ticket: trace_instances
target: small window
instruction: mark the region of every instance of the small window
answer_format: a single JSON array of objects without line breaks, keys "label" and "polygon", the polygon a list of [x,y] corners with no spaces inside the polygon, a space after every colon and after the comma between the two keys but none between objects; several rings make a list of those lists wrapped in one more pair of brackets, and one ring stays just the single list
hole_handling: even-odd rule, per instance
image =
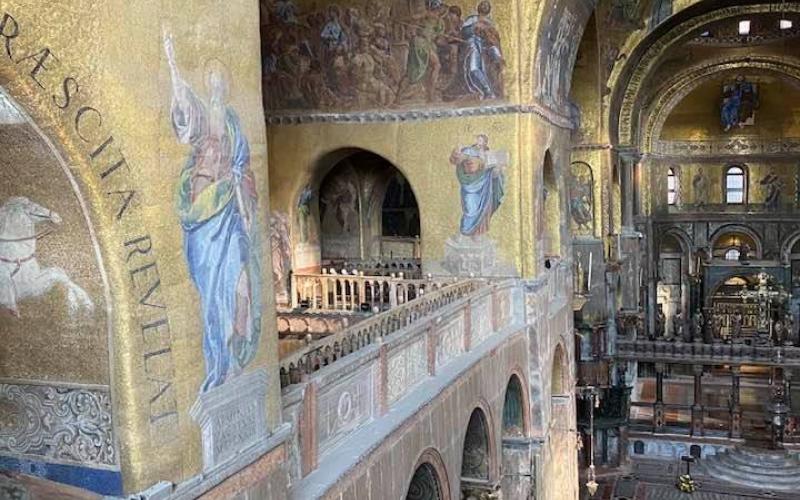
[{"label": "small window", "polygon": [[740,256],[740,251],[736,248],[729,248],[724,255],[725,260],[734,261],[738,261]]},{"label": "small window", "polygon": [[751,21],[749,20],[743,20],[739,22],[739,34],[743,36],[746,36],[750,34],[751,25]]},{"label": "small window", "polygon": [[726,203],[731,204],[742,204],[745,200],[745,191],[746,183],[745,172],[743,168],[738,166],[728,167],[726,174],[725,184],[726,188]]},{"label": "small window", "polygon": [[793,24],[792,20],[785,19],[781,19],[779,22],[779,26],[780,30],[788,30],[792,28]]},{"label": "small window", "polygon": [[643,455],[645,451],[645,444],[640,440],[636,440],[634,443],[634,454],[641,455]]},{"label": "small window", "polygon": [[677,189],[677,181],[675,173],[673,168],[669,168],[667,176],[667,200],[669,205],[676,205]]},{"label": "small window", "polygon": [[690,448],[690,454],[693,458],[697,459],[701,458],[702,454],[702,448],[698,445],[691,445]]}]

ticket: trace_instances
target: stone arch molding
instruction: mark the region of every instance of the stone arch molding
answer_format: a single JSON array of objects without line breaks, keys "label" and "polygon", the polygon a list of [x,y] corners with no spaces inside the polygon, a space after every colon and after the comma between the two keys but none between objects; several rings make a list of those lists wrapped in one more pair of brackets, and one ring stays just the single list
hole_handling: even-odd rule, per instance
[{"label": "stone arch molding", "polygon": [[662,236],[657,239],[657,248],[659,248],[665,236],[673,237],[678,241],[682,248],[682,250],[687,256],[690,255],[693,245],[693,240],[683,228],[676,226],[672,226],[663,231]]},{"label": "stone arch molding", "polygon": [[794,79],[800,84],[800,60],[793,58],[783,58],[772,56],[741,56],[737,57],[718,59],[694,66],[678,74],[663,87],[665,89],[646,111],[641,121],[642,127],[632,125],[629,134],[639,146],[642,153],[657,153],[657,145],[665,123],[673,109],[688,95],[694,90],[706,82],[715,78],[721,73],[743,69],[754,69],[772,72]]},{"label": "stone arch molding", "polygon": [[800,241],[800,231],[795,231],[783,242],[780,255],[783,263],[785,264],[789,263],[791,252],[792,249],[797,242]]},{"label": "stone arch molding", "polygon": [[737,233],[744,234],[750,237],[754,242],[756,246],[754,250],[757,258],[763,258],[763,246],[762,237],[754,230],[748,226],[736,224],[727,224],[716,230],[712,235],[709,241],[709,247],[712,252],[720,238],[728,234]]},{"label": "stone arch molding", "polygon": [[[641,58],[631,63],[633,66],[627,79],[622,78],[627,68],[623,68],[610,83],[614,87],[619,86],[617,102],[619,107],[613,105],[609,116],[612,134],[612,142],[624,146],[633,144],[636,132],[635,113],[648,77],[658,65],[662,55],[703,26],[712,23],[745,15],[752,15],[774,12],[776,8],[774,4],[765,3],[749,5],[739,5],[721,8],[692,18],[670,29],[646,48]],[[800,2],[787,2],[780,5],[784,13],[800,13]]]}]

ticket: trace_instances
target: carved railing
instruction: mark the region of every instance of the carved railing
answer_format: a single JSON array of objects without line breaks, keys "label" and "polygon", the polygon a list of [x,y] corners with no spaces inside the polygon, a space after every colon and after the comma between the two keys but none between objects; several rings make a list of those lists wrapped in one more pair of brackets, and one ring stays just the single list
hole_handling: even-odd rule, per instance
[{"label": "carved railing", "polygon": [[450,284],[416,299],[360,322],[353,326],[308,345],[280,361],[280,375],[282,387],[301,382],[304,377],[315,372],[341,358],[356,352],[419,321],[430,317],[450,305],[476,292],[482,287],[487,287],[486,282],[479,280],[470,280]]},{"label": "carved railing", "polygon": [[800,347],[783,347],[757,346],[742,344],[730,344],[694,342],[677,342],[638,340],[618,340],[616,357],[624,359],[672,363],[678,364],[682,363],[691,364],[701,363],[706,364],[731,364],[735,365],[750,364],[800,367]]},{"label": "carved railing", "polygon": [[384,311],[418,298],[429,292],[437,290],[448,284],[453,283],[453,279],[408,279],[402,273],[397,276],[372,276],[344,274],[332,274],[325,272],[321,274],[292,275],[292,308],[303,307],[315,311]]},{"label": "carved railing", "polygon": [[367,317],[370,314],[356,315],[346,312],[344,313],[340,312],[316,314],[304,312],[279,312],[277,316],[278,330],[279,336],[302,335],[310,334],[317,335],[325,335],[339,331],[344,329]]},{"label": "carved railing", "polygon": [[422,266],[421,259],[417,258],[374,258],[376,259],[337,260],[326,263],[322,268],[334,269],[338,272],[344,270],[351,274],[353,271],[370,276],[390,276],[394,274],[396,276],[403,272],[404,277],[415,279],[422,277]]},{"label": "carved railing", "polygon": [[[502,342],[524,332],[521,295],[517,279],[500,281],[472,280],[455,283],[384,313],[373,316],[339,333],[316,342],[280,362],[280,378],[283,389],[281,401],[284,420],[297,430],[291,446],[298,451],[289,461],[290,476],[298,482],[326,462],[342,459],[336,453],[348,445],[347,438],[361,428],[391,413],[396,421],[400,418],[407,422],[427,400],[413,396],[421,384],[447,381],[442,390],[471,368],[472,362],[490,356]],[[304,495],[310,499],[319,495]]]}]

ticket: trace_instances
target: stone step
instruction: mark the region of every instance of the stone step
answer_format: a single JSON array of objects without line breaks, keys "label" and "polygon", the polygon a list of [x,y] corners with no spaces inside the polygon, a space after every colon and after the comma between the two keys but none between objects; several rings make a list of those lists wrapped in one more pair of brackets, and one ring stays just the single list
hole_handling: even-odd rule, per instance
[{"label": "stone step", "polygon": [[737,453],[724,452],[718,455],[719,459],[725,461],[733,466],[738,465],[753,466],[755,465],[761,468],[768,469],[777,469],[800,470],[800,463],[792,457],[787,456],[779,460],[764,460],[759,458]]},{"label": "stone step", "polygon": [[767,466],[750,461],[745,463],[742,456],[732,455],[725,453],[717,455],[717,459],[714,461],[728,469],[750,474],[773,476],[783,476],[797,478],[800,465],[796,464],[787,464]]},{"label": "stone step", "polygon": [[731,452],[742,455],[758,460],[782,460],[788,457],[797,460],[797,455],[784,450],[768,450],[753,448],[746,446],[738,446]]},{"label": "stone step", "polygon": [[800,485],[800,476],[796,472],[792,475],[776,475],[754,472],[744,471],[737,469],[732,469],[725,464],[718,461],[712,461],[702,465],[703,469],[713,476],[725,476],[734,482],[761,485],[776,484],[787,485]]},{"label": "stone step", "polygon": [[716,455],[709,456],[699,461],[698,474],[713,481],[723,481],[753,489],[770,490],[778,492],[795,492],[800,490],[800,462],[796,455],[780,450],[761,450],[744,447],[740,447],[732,450],[728,450]]},{"label": "stone step", "polygon": [[704,468],[699,475],[700,478],[711,478],[717,482],[721,481],[741,486],[746,488],[760,490],[770,490],[786,492],[793,492],[800,490],[800,477],[794,479],[786,478],[781,478],[777,480],[771,477],[756,476],[743,476],[732,471],[718,470],[711,468]]}]

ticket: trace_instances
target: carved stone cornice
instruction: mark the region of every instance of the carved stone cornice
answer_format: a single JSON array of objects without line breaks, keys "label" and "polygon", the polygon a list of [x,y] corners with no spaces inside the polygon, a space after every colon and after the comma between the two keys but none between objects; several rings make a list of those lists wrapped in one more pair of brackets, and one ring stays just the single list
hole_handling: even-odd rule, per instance
[{"label": "carved stone cornice", "polygon": [[13,383],[0,383],[0,454],[52,462],[72,463],[103,468],[116,468],[118,461],[113,433],[111,400],[108,388],[93,386],[42,385],[34,383]]},{"label": "carved stone cornice", "polygon": [[723,161],[733,156],[738,157],[744,156],[753,157],[785,157],[789,159],[796,158],[800,153],[800,138],[763,139],[756,137],[732,137],[724,139],[689,141],[653,141],[653,150],[652,154],[661,157],[698,158]]},{"label": "carved stone cornice", "polygon": [[[676,26],[668,31],[648,47],[633,69],[627,81],[615,83],[625,85],[618,115],[618,144],[631,144],[635,136],[635,110],[645,83],[648,77],[659,63],[662,55],[679,43],[684,41],[701,27],[714,22],[745,15],[753,15],[772,12],[776,9],[774,4],[767,4],[741,5],[721,8],[692,18]],[[781,6],[782,11],[788,13],[800,13],[800,2],[784,2]]]},{"label": "carved stone cornice", "polygon": [[515,114],[532,114],[541,118],[553,126],[569,130],[573,130],[577,128],[576,120],[571,116],[538,103],[522,105],[492,105],[472,107],[450,108],[437,108],[402,110],[363,111],[357,112],[327,113],[328,112],[289,113],[267,112],[266,121],[268,125],[301,125],[315,123],[344,123],[359,124],[415,122],[454,118]]},{"label": "carved stone cornice", "polygon": [[577,144],[572,146],[572,151],[588,151],[609,150],[614,148],[610,143],[594,143],[592,144]]}]

